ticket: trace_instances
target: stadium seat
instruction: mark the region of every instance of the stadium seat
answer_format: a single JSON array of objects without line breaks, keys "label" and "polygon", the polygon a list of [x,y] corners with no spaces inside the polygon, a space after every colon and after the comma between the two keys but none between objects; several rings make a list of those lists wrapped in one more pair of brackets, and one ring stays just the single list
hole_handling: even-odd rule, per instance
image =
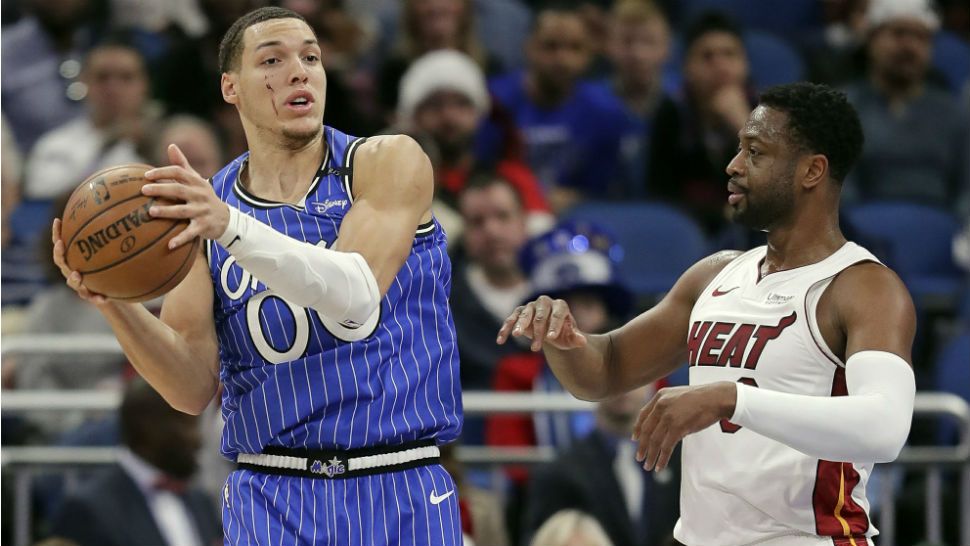
[{"label": "stadium seat", "polygon": [[746,28],[766,30],[782,33],[799,32],[809,28],[822,26],[822,8],[819,0],[786,0],[782,6],[765,5],[764,0],[683,0],[680,4],[678,12],[682,23],[687,24],[701,12],[713,10],[723,12],[737,21],[742,21]]},{"label": "stadium seat", "polygon": [[901,276],[919,305],[931,299],[934,303],[941,302],[955,310],[960,296],[965,287],[965,277],[953,261],[951,244],[960,227],[958,219],[948,211],[928,206],[902,202],[876,202],[851,207],[844,211],[846,221],[860,236],[886,251],[886,255],[880,257]]},{"label": "stadium seat", "polygon": [[771,33],[751,30],[745,33],[744,41],[749,58],[752,79],[759,90],[763,90],[774,85],[790,83],[804,79],[806,71],[804,61],[797,51],[786,41]]},{"label": "stadium seat", "polygon": [[591,221],[604,227],[614,234],[622,247],[624,255],[619,267],[624,280],[631,289],[640,296],[658,296],[668,291],[684,271],[708,252],[708,243],[701,230],[693,220],[679,210],[667,205],[656,203],[589,202],[579,205],[566,213],[566,219]]},{"label": "stadium seat", "polygon": [[945,30],[937,33],[934,39],[932,59],[933,66],[945,76],[953,93],[961,93],[970,78],[970,45],[952,33]]}]

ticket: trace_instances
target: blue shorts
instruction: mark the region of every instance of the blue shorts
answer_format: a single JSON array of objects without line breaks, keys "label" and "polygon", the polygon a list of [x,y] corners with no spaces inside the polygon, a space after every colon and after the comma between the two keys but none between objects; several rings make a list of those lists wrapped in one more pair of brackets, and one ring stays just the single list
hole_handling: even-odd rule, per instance
[{"label": "blue shorts", "polygon": [[454,481],[442,465],[434,464],[405,470],[344,479],[320,479],[284,476],[241,469],[230,474],[223,492],[223,524],[225,544],[253,546],[290,545],[336,546],[425,545],[462,546],[462,537],[457,490]]}]

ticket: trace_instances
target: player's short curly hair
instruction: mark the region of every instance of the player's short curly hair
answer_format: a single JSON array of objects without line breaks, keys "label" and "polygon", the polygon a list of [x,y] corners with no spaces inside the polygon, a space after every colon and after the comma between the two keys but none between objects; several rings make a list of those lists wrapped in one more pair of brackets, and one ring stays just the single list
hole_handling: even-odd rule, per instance
[{"label": "player's short curly hair", "polygon": [[256,24],[266,21],[276,19],[294,18],[306,22],[305,18],[299,14],[291,10],[279,7],[270,6],[256,9],[249,12],[237,19],[231,26],[223,37],[219,46],[218,59],[220,72],[224,73],[229,72],[238,68],[243,48],[243,36],[246,29]]},{"label": "player's short curly hair", "polygon": [[844,94],[824,85],[800,82],[768,88],[760,97],[760,104],[786,113],[788,117],[788,135],[790,143],[810,153],[822,154],[828,159],[830,175],[834,180],[841,183],[861,153],[864,140],[862,127],[857,113]]}]

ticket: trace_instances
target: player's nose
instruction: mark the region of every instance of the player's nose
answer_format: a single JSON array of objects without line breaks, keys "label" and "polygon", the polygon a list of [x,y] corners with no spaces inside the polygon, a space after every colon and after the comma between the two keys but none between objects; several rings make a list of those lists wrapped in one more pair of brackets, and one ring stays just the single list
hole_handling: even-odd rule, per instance
[{"label": "player's nose", "polygon": [[726,167],[725,171],[731,177],[744,175],[743,171],[744,163],[742,157],[741,159],[742,152],[739,150]]},{"label": "player's nose", "polygon": [[293,69],[289,79],[291,84],[306,83],[308,79],[308,73],[305,66],[301,63],[297,63]]}]

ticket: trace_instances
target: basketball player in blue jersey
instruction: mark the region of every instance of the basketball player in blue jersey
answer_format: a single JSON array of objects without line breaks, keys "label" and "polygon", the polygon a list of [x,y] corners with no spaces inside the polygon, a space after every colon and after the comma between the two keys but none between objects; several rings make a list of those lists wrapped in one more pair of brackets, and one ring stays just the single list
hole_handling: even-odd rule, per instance
[{"label": "basketball player in blue jersey", "polygon": [[166,297],[159,319],[140,305],[113,301],[86,289],[80,275],[67,269],[57,220],[53,226],[54,258],[75,290],[103,311],[135,368],[178,410],[199,414],[210,402],[222,382],[223,453],[240,464],[225,486],[223,518],[226,544],[461,544],[461,529],[454,481],[438,463],[438,446],[456,439],[462,423],[454,329],[447,302],[451,273],[444,234],[430,212],[433,183],[429,161],[414,141],[401,135],[357,139],[321,124],[327,83],[316,35],[299,15],[280,8],[260,8],[240,18],[228,31],[220,47],[223,97],[239,111],[250,149],[207,181],[198,176],[175,145],[169,149],[172,165],[151,170],[143,193],[180,203],[150,209],[155,217],[187,219],[190,225],[170,243],[173,248],[200,237],[208,241],[186,279]]}]

